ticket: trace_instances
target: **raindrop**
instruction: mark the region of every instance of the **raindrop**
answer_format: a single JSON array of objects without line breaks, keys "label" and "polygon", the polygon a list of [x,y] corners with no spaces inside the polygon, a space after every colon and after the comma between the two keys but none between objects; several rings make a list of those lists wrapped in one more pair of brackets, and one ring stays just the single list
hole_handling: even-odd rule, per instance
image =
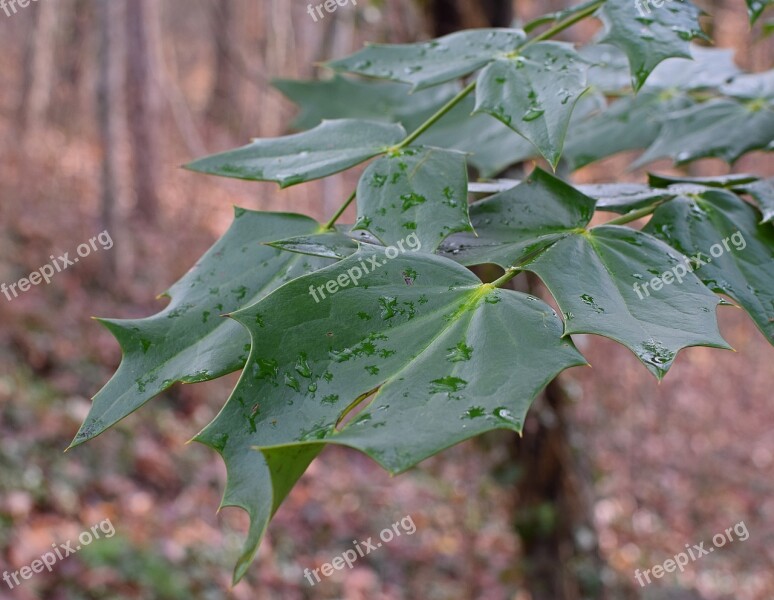
[{"label": "raindrop", "polygon": [[381,312],[380,315],[383,320],[387,320],[393,317],[397,314],[397,298],[393,297],[385,296],[381,296],[378,301]]},{"label": "raindrop", "polygon": [[312,378],[312,373],[311,369],[308,364],[306,354],[302,353],[298,357],[295,367],[296,372],[300,375],[305,378]]},{"label": "raindrop", "polygon": [[485,409],[479,406],[475,406],[470,408],[463,414],[462,419],[472,419],[484,416],[485,414]]},{"label": "raindrop", "polygon": [[449,376],[431,381],[430,393],[456,392],[459,391],[467,386],[467,381],[457,377]]},{"label": "raindrop", "polygon": [[526,122],[530,122],[535,120],[541,117],[545,112],[545,110],[536,105],[532,105],[523,116],[522,120]]},{"label": "raindrop", "polygon": [[424,196],[411,192],[413,193],[404,194],[400,196],[402,203],[402,211],[404,212],[415,206],[421,205],[426,202],[426,198]]},{"label": "raindrop", "polygon": [[465,341],[461,341],[455,346],[447,349],[446,359],[450,362],[461,362],[470,360],[473,352],[473,348],[467,345]]},{"label": "raindrop", "polygon": [[603,313],[606,311],[596,303],[593,297],[587,294],[585,294],[580,296],[580,298],[583,302],[591,307],[595,312],[599,313]]},{"label": "raindrop", "polygon": [[300,391],[300,385],[297,379],[293,376],[289,374],[285,374],[284,382],[287,386],[296,391]]}]

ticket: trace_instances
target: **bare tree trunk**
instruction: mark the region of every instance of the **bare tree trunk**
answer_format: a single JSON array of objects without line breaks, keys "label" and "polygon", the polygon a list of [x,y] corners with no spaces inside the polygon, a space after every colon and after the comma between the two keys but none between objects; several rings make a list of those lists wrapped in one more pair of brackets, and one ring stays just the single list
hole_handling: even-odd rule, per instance
[{"label": "bare tree trunk", "polygon": [[[604,574],[606,566],[599,552],[594,524],[592,520],[593,498],[590,470],[571,445],[570,427],[567,417],[569,399],[559,379],[553,381],[536,401],[525,424],[524,437],[512,447],[511,460],[520,466],[521,477],[516,485],[518,504],[516,527],[522,541],[525,555],[524,573],[526,586],[533,600],[574,600],[608,598]],[[615,598],[625,598],[620,591]]]},{"label": "bare tree trunk", "polygon": [[237,87],[235,66],[237,59],[234,43],[236,35],[236,8],[233,0],[213,0],[211,11],[212,34],[215,46],[215,64],[214,83],[207,110],[207,117],[213,121],[234,129],[239,126],[238,119],[239,111],[237,107],[236,91]]},{"label": "bare tree trunk", "polygon": [[35,23],[33,33],[29,38],[25,55],[24,80],[18,109],[20,125],[27,136],[45,127],[52,92],[56,26],[59,7],[58,2],[41,2],[35,6]]},{"label": "bare tree trunk", "polygon": [[60,57],[57,62],[58,76],[57,84],[66,90],[63,103],[57,102],[54,108],[57,122],[67,121],[75,130],[83,125],[79,122],[73,124],[72,115],[78,111],[85,113],[89,112],[83,110],[81,91],[84,86],[87,68],[85,64],[87,54],[90,50],[89,45],[89,33],[96,29],[94,21],[95,16],[94,12],[95,4],[92,0],[71,0],[63,5],[65,12],[62,28],[63,32],[62,51],[58,53]]},{"label": "bare tree trunk", "polygon": [[[122,18],[120,7],[114,0],[97,0],[97,13],[99,36],[98,72],[96,90],[98,127],[101,151],[101,169],[100,174],[102,227],[110,232],[112,238],[116,236],[116,209],[119,194],[117,149],[119,138],[119,107],[122,87],[119,46],[117,39]],[[115,252],[106,252],[101,254],[103,261],[103,271],[105,275],[115,274],[116,267]]]},{"label": "bare tree trunk", "polygon": [[510,25],[513,17],[512,1],[508,0],[429,0],[426,4],[426,9],[429,21],[432,26],[432,36],[438,36],[445,35],[463,29],[495,26],[500,27],[506,27]]},{"label": "bare tree trunk", "polygon": [[157,182],[158,146],[155,131],[159,121],[158,116],[159,107],[158,92],[151,76],[151,45],[149,39],[148,19],[154,14],[148,0],[127,0],[126,22],[127,28],[127,107],[130,139],[132,152],[133,185],[136,197],[135,202],[135,215],[148,224],[157,218],[159,211],[159,202]]}]

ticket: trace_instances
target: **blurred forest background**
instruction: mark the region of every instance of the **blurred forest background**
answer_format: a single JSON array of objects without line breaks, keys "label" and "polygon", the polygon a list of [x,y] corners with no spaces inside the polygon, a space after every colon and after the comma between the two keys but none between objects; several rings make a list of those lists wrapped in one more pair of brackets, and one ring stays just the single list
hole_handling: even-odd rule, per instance
[{"label": "blurred forest background", "polygon": [[[320,62],[349,53],[366,41],[408,42],[468,27],[503,26],[568,6],[567,0],[359,0],[314,23],[303,0],[41,0],[0,19],[0,280],[11,283],[107,229],[115,242],[10,302],[0,295],[0,571],[16,569],[108,517],[117,531],[12,590],[0,581],[0,599],[267,599],[281,598],[541,600],[545,598],[581,598],[580,589],[605,589],[609,598],[772,600],[774,592],[774,351],[740,310],[720,309],[722,331],[737,353],[700,348],[683,352],[661,386],[624,348],[600,338],[577,340],[594,368],[568,371],[531,412],[523,440],[500,432],[457,446],[394,480],[353,450],[329,449],[314,463],[279,511],[245,581],[231,590],[230,575],[246,526],[246,516],[234,508],[217,513],[226,474],[220,457],[203,446],[184,443],[214,417],[237,377],[194,386],[177,386],[91,443],[63,455],[97,391],[121,361],[118,344],[91,316],[143,317],[162,309],[157,295],[178,279],[230,224],[233,206],[329,216],[354,187],[356,172],[279,191],[277,186],[210,178],[179,169],[184,162],[261,137],[287,134],[295,109],[270,84],[271,79],[327,76]],[[735,48],[739,65],[752,72],[772,68],[774,42],[749,29],[743,0],[699,1],[714,17],[712,34],[718,46]],[[751,534],[642,590],[635,584],[633,570],[647,568],[741,521]],[[302,574],[409,514],[418,528],[311,589]],[[578,172],[575,181],[642,180],[643,172],[626,173],[627,157],[616,157]],[[774,176],[772,158],[760,155],[744,158],[733,170]],[[729,172],[725,165],[710,159],[690,169],[695,175]],[[566,40],[587,40],[598,26],[593,21],[567,31]]]}]

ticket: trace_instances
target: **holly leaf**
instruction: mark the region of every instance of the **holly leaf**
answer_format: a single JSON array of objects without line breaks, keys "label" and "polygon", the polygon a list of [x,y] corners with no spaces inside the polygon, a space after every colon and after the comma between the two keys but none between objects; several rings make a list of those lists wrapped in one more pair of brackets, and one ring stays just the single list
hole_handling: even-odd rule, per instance
[{"label": "holly leaf", "polygon": [[255,212],[237,208],[232,226],[186,275],[164,294],[171,299],[169,305],[155,316],[141,319],[98,319],[116,338],[124,354],[117,372],[95,397],[90,411],[71,445],[75,446],[95,437],[177,382],[190,383],[211,380],[241,368],[249,352],[249,338],[239,325],[220,316],[262,298],[288,280],[326,265],[331,262],[288,253],[262,245],[282,234],[315,232],[319,226],[315,221],[303,215]]},{"label": "holly leaf", "polygon": [[[683,257],[676,257],[674,250],[656,238],[636,230],[614,225],[602,225],[580,233],[572,233],[557,241],[544,252],[523,267],[539,276],[555,299],[565,317],[565,335],[581,333],[597,334],[615,340],[633,351],[638,358],[659,380],[663,378],[680,349],[698,345],[730,349],[719,333],[715,312],[720,299],[706,288],[696,276],[684,268]],[[680,267],[686,271],[680,283],[676,281],[672,270]]]},{"label": "holly leaf", "polygon": [[610,184],[598,184],[578,185],[575,189],[596,200],[596,206],[597,210],[622,214],[660,202],[668,200],[676,196],[678,192],[670,190],[656,189],[644,184],[624,183],[614,183]]},{"label": "holly leaf", "polygon": [[734,59],[734,51],[729,49],[711,48],[690,44],[690,59],[682,58],[670,58],[665,60],[655,68],[645,84],[647,88],[694,90],[716,88],[726,84],[742,73]]},{"label": "holly leaf", "polygon": [[582,229],[588,224],[594,212],[595,201],[581,193],[568,184],[538,168],[523,182],[517,186],[470,205],[470,216],[475,232],[458,234],[447,239],[439,249],[439,253],[467,266],[491,263],[507,268],[520,262],[530,255],[549,246],[576,229]]},{"label": "holly leaf", "polygon": [[[294,236],[268,243],[268,245],[285,251],[338,260],[345,258],[358,250],[358,241],[347,235],[340,227],[333,230],[298,236]],[[345,226],[347,230],[352,226]]]},{"label": "holly leaf", "polygon": [[562,325],[554,310],[537,298],[484,284],[468,270],[447,259],[428,254],[400,255],[394,259],[379,249],[367,249],[317,273],[294,280],[256,304],[231,315],[251,333],[252,349],[241,379],[222,411],[195,439],[216,449],[223,457],[229,473],[223,504],[243,507],[251,516],[250,532],[234,578],[238,579],[244,572],[278,503],[326,442],[359,449],[393,474],[404,471],[430,456],[461,441],[497,428],[521,432],[527,410],[536,394],[563,369],[586,363],[568,339],[561,339]]},{"label": "holly leaf", "polygon": [[475,101],[472,97],[467,97],[442,118],[437,124],[421,136],[421,141],[427,145],[457,150],[468,153],[467,162],[477,169],[481,177],[490,177],[502,171],[512,164],[532,157],[535,153],[535,147],[525,139],[517,135],[501,122],[485,114],[471,114],[474,109]]},{"label": "holly leaf", "polygon": [[729,191],[717,189],[679,197],[659,207],[644,229],[685,255],[699,259],[692,262],[697,276],[713,291],[729,296],[744,308],[770,343],[774,344],[774,229],[765,224],[758,224],[758,216],[754,208]]},{"label": "holly leaf", "polygon": [[254,181],[275,181],[283,188],[300,183],[324,177],[350,168],[386,151],[389,147],[396,144],[407,135],[402,125],[352,119],[328,120],[311,130],[279,138],[257,139],[247,146],[203,158],[186,165],[187,169],[208,174]]},{"label": "holly leaf", "polygon": [[[656,141],[666,118],[670,115],[696,104],[688,92],[716,87],[725,84],[740,72],[733,60],[733,53],[725,50],[709,49],[691,45],[690,50],[693,60],[678,58],[666,59],[656,67],[641,91],[636,96],[626,96],[614,102],[605,110],[571,126],[566,142],[564,155],[570,168],[574,170],[623,151],[645,149]],[[590,46],[583,58],[593,62],[594,52],[601,53],[603,48],[612,48],[607,45]],[[598,68],[591,68],[588,76],[599,78]],[[608,52],[614,57],[606,59],[616,65],[615,52]],[[602,69],[604,74],[611,69]]]},{"label": "holly leaf", "polygon": [[570,129],[566,143],[564,157],[572,171],[602,159],[624,151],[646,148],[656,140],[662,127],[665,116],[691,105],[692,101],[684,94],[678,91],[659,91],[645,89],[635,96],[628,96],[612,103],[609,108],[578,123]]},{"label": "holly leaf", "polygon": [[742,100],[763,101],[770,101],[765,103],[770,107],[774,98],[774,69],[766,72],[740,75],[719,88],[722,94]]},{"label": "holly leaf", "polygon": [[613,94],[629,88],[631,79],[627,57],[620,49],[609,44],[589,44],[578,49],[578,54],[590,65],[587,74],[587,81],[593,88],[605,93]]},{"label": "holly leaf", "polygon": [[731,174],[719,176],[699,177],[695,177],[664,175],[649,173],[648,176],[649,184],[654,187],[663,188],[679,184],[690,184],[708,187],[729,188],[736,188],[759,180],[758,176],[743,174]]},{"label": "holly leaf", "polygon": [[[632,86],[636,92],[641,88],[655,67],[664,60],[671,57],[691,58],[689,42],[693,39],[708,39],[701,29],[699,22],[700,10],[688,0],[667,3],[659,8],[650,6],[649,0],[637,0],[633,6],[631,0],[606,0],[598,14],[606,27],[600,42],[612,44],[622,49],[628,57],[632,76]],[[634,15],[634,10],[639,11],[639,15]]]},{"label": "holly leaf", "polygon": [[572,112],[578,100],[586,90],[586,65],[570,44],[558,42],[541,42],[530,46],[511,58],[498,58],[482,71],[478,80],[475,111],[490,114],[531,142],[555,169],[559,161]]},{"label": "holly leaf", "polygon": [[[534,145],[498,120],[485,113],[472,114],[475,102],[473,98],[467,97],[446,115],[432,128],[421,136],[422,143],[433,146],[459,150],[468,153],[467,162],[477,169],[480,176],[485,178],[493,176],[501,172],[511,165],[536,157],[538,153]],[[589,114],[599,110],[604,104],[604,97],[598,94],[585,93],[581,98],[572,114],[571,128]]]},{"label": "holly leaf", "polygon": [[336,75],[331,79],[319,81],[275,80],[271,84],[302,109],[293,122],[293,127],[298,130],[311,129],[325,120],[352,118],[401,123],[407,130],[412,131],[424,122],[459,91],[459,85],[452,84],[430,88],[412,94],[405,84],[388,82],[358,81]]},{"label": "holly leaf", "polygon": [[426,252],[433,252],[444,238],[455,232],[472,230],[468,215],[467,192],[467,173],[465,157],[462,153],[430,147],[404,148],[384,156],[373,162],[362,175],[357,188],[358,217],[353,230],[366,229],[387,245],[393,245],[413,235]]},{"label": "holly leaf", "polygon": [[745,184],[736,188],[734,191],[748,194],[755,199],[763,215],[761,223],[769,223],[774,221],[774,178],[772,178]]},{"label": "holly leaf", "polygon": [[452,34],[426,42],[411,44],[372,44],[350,56],[327,64],[330,68],[371,77],[409,83],[415,91],[466,76],[485,66],[501,53],[513,51],[525,42],[526,37],[523,31],[518,29],[475,29]]},{"label": "holly leaf", "polygon": [[708,157],[719,158],[731,164],[744,154],[753,150],[766,148],[774,136],[774,109],[754,101],[744,103],[729,99],[718,99],[694,106],[672,114],[664,123],[656,140],[633,165],[634,169],[660,158],[669,157],[678,165]]}]

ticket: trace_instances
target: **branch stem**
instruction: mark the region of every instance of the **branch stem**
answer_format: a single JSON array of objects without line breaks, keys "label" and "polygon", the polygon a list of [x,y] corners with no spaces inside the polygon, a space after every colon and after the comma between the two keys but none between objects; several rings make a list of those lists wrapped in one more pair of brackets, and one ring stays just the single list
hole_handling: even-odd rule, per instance
[{"label": "branch stem", "polygon": [[476,86],[476,80],[473,80],[455,96],[451,99],[433,115],[428,119],[394,148],[399,150],[411,144],[420,136],[458,104],[474,90]]},{"label": "branch stem", "polygon": [[590,16],[598,10],[605,2],[605,0],[599,0],[582,11],[579,12],[558,23],[544,32],[527,41],[520,49],[523,49],[535,43],[550,39],[566,29]]},{"label": "branch stem", "polygon": [[497,288],[501,288],[505,284],[516,276],[522,271],[517,267],[511,267],[505,270],[505,274],[490,284],[492,286]]},{"label": "branch stem", "polygon": [[324,227],[325,230],[333,230],[336,222],[354,200],[356,197],[357,192],[355,190],[337,211],[329,220]]}]

